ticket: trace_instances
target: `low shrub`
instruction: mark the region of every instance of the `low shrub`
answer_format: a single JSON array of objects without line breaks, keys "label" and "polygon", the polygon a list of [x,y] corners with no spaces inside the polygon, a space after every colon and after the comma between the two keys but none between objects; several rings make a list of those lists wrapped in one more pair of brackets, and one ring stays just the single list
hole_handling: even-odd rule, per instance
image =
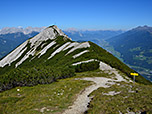
[{"label": "low shrub", "polygon": [[57,80],[58,79],[70,77],[74,76],[75,71],[73,70],[75,69],[67,68],[55,68],[48,66],[42,67],[44,66],[36,66],[32,68],[18,68],[14,69],[9,72],[2,75],[0,75],[0,92],[3,91],[19,86],[33,86],[39,84],[48,84],[53,82]]}]

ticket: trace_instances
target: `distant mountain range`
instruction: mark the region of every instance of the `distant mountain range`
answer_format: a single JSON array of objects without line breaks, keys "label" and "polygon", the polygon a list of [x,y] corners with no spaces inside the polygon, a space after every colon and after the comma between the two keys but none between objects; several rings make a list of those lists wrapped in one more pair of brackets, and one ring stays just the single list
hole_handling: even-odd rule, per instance
[{"label": "distant mountain range", "polygon": [[19,27],[7,27],[3,28],[0,30],[0,34],[9,34],[14,33],[21,32],[25,34],[31,34],[33,32],[42,32],[40,31],[45,30],[43,29],[47,27],[29,27],[31,26],[25,28]]},{"label": "distant mountain range", "polygon": [[119,30],[79,30],[71,29],[73,30],[69,29],[71,30],[67,29],[69,30],[64,30],[65,33],[75,41],[77,41],[81,40],[79,41],[83,40],[85,41],[86,39],[86,41],[102,39],[103,40],[105,40],[112,37],[120,34],[124,32],[125,31]]},{"label": "distant mountain range", "polygon": [[116,51],[120,52],[120,58],[122,58],[124,62],[131,66],[133,68],[137,71],[138,71],[143,75],[145,76],[152,81],[152,27],[144,26],[140,26],[136,28],[135,28],[117,36],[111,38],[106,41],[112,46],[113,46]]}]

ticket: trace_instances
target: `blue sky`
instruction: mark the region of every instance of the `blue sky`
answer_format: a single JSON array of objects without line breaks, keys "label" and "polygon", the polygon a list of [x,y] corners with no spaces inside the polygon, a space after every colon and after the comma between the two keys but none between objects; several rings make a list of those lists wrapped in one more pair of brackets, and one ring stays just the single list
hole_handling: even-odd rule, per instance
[{"label": "blue sky", "polygon": [[138,26],[149,25],[147,26],[152,26],[152,0],[0,0],[0,29],[4,27],[16,27],[20,26],[24,27],[31,26],[35,27],[48,26],[54,24],[55,24],[62,29],[65,29],[73,27],[79,29],[130,29]]}]

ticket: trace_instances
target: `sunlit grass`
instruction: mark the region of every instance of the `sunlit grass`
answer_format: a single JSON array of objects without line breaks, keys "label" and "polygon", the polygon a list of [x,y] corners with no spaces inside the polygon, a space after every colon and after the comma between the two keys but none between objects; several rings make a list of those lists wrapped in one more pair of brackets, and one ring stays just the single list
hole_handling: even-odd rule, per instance
[{"label": "sunlit grass", "polygon": [[[0,94],[0,112],[3,114],[43,114],[41,113],[48,114],[60,114],[70,106],[72,105],[76,98],[79,93],[84,90],[84,88],[92,84],[89,81],[75,80],[75,78],[90,77],[103,77],[112,78],[114,74],[110,74],[97,70],[95,71],[89,72],[77,73],[75,77],[65,79],[61,79],[56,82],[50,83],[52,84],[39,85],[31,87],[17,87],[13,89],[5,91],[1,93]],[[127,113],[127,111],[132,112],[145,112],[145,111],[150,114],[152,113],[152,95],[151,97],[152,91],[152,86],[137,84],[121,82],[115,82],[117,83],[109,88],[100,88],[94,91],[90,96],[94,96],[89,106],[88,114],[99,114],[103,113],[108,114],[112,114]],[[111,91],[120,92],[119,94],[112,96],[105,95],[102,93],[107,93]]]},{"label": "sunlit grass", "polygon": [[[101,113],[108,114],[119,114],[120,112],[124,114],[124,113],[131,112],[139,113],[143,112],[149,114],[151,114],[152,112],[152,86],[151,86],[136,84],[121,82],[121,83],[117,85],[117,84],[114,85],[109,88],[100,88],[92,93],[91,95],[95,96],[94,97],[90,104],[89,109],[87,112],[89,114],[103,114]],[[105,95],[102,93],[107,93],[111,91],[120,92],[119,94],[113,96],[111,95]]]},{"label": "sunlit grass", "polygon": [[74,101],[76,97],[76,93],[77,94],[90,84],[89,82],[80,80],[76,80],[73,78],[70,78],[66,79],[58,80],[58,82],[54,82],[51,84],[42,85],[38,85],[33,87],[19,87],[0,93],[0,112],[3,114],[38,114],[43,112],[44,113],[49,113],[62,112],[70,106]]}]

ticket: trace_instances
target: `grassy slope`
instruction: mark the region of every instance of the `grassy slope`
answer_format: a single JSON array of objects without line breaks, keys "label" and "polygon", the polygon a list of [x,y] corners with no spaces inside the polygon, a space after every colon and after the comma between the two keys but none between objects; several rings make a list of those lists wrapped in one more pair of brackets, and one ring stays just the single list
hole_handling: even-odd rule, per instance
[{"label": "grassy slope", "polygon": [[[40,110],[45,107],[48,108],[44,110],[44,113],[49,114],[51,113],[62,112],[66,109],[72,104],[75,99],[76,95],[77,94],[81,91],[87,86],[91,84],[90,83],[85,81],[75,80],[72,78],[67,78],[69,79],[64,79],[57,81],[59,82],[54,82],[51,84],[42,85],[38,85],[33,87],[19,87],[0,93],[0,112],[3,114],[41,114]],[[20,90],[18,93],[17,89],[21,89]]]},{"label": "grassy slope", "polygon": [[[146,112],[149,114],[151,114],[152,112],[152,95],[151,97],[152,91],[152,86],[150,85],[146,85],[135,83],[136,84],[131,83],[119,82],[109,88],[100,88],[93,92],[90,96],[94,96],[89,106],[89,110],[85,112],[87,113],[85,114],[119,114],[119,111],[123,113],[127,113],[127,110],[131,112]],[[113,76],[113,74],[110,75],[106,73],[96,70],[97,71],[90,72],[90,71],[77,74],[77,77],[92,77],[96,76],[99,77],[103,77],[112,78]],[[111,91],[120,92],[122,93],[113,96],[103,95],[103,93],[107,93]],[[120,72],[121,76],[125,76],[125,74]]]},{"label": "grassy slope", "polygon": [[[0,112],[4,113],[5,114],[14,114],[12,113],[18,114],[22,113],[23,114],[37,114],[42,113],[39,111],[45,107],[44,113],[54,113],[54,114],[62,112],[66,109],[72,104],[76,97],[78,93],[91,84],[90,82],[83,81],[78,80],[74,80],[74,78],[89,77],[105,77],[109,78],[114,77],[98,70],[97,70],[95,71],[90,71],[86,72],[78,73],[75,77],[66,79],[58,80],[58,82],[54,82],[50,84],[43,85],[39,85],[32,87],[19,87],[9,90],[0,93]],[[124,112],[128,109],[135,112],[142,111],[142,112],[146,111],[150,113],[151,113],[152,105],[152,99],[151,95],[152,91],[152,87],[147,85],[135,84],[134,86],[130,83],[128,84],[123,82],[119,84],[121,85],[120,86],[116,85],[111,86],[113,87],[107,88],[100,88],[92,93],[91,95],[95,95],[89,107],[88,114],[98,114],[102,113],[109,114],[109,113],[114,114],[112,113],[117,114],[118,112],[119,111]],[[107,93],[110,91],[117,91],[115,92],[121,91],[121,93],[117,95],[113,96],[107,96],[102,94],[103,91],[103,93]],[[139,93],[133,92],[135,93],[129,93],[129,91],[136,91]],[[20,89],[19,93],[16,89]]]},{"label": "grassy slope", "polygon": [[[150,85],[146,85],[135,83],[137,84],[121,82],[119,83],[117,83],[109,88],[100,88],[93,92],[90,96],[94,96],[89,106],[89,110],[85,112],[87,113],[85,114],[119,114],[119,111],[123,113],[127,113],[127,110],[131,112],[146,112],[149,114],[151,114],[152,112],[152,95],[151,97],[152,90],[152,86]],[[112,78],[113,76],[113,74],[110,75],[106,73],[96,70],[97,71],[89,72],[91,71],[81,73],[77,73],[77,77],[92,77],[96,76],[99,77],[103,77]],[[104,95],[101,93],[106,93],[110,92],[110,91],[121,92],[121,93],[114,96],[110,96]],[[125,74],[120,72],[119,73],[123,76],[125,76]]]},{"label": "grassy slope", "polygon": [[[107,88],[100,88],[92,93],[91,95],[95,96],[94,97],[89,106],[89,111],[88,109],[87,114],[102,114],[100,113],[109,114],[119,114],[119,112],[123,113],[127,113],[127,109],[130,112],[134,112],[138,113],[140,112],[144,112],[148,114],[151,114],[152,112],[152,95],[151,97],[152,91],[152,86],[136,84],[135,85],[131,84],[125,83],[122,82],[120,86],[116,85],[111,86],[113,87]],[[101,93],[107,93],[111,91],[120,92],[122,93],[113,96],[109,95],[104,95]]]}]

